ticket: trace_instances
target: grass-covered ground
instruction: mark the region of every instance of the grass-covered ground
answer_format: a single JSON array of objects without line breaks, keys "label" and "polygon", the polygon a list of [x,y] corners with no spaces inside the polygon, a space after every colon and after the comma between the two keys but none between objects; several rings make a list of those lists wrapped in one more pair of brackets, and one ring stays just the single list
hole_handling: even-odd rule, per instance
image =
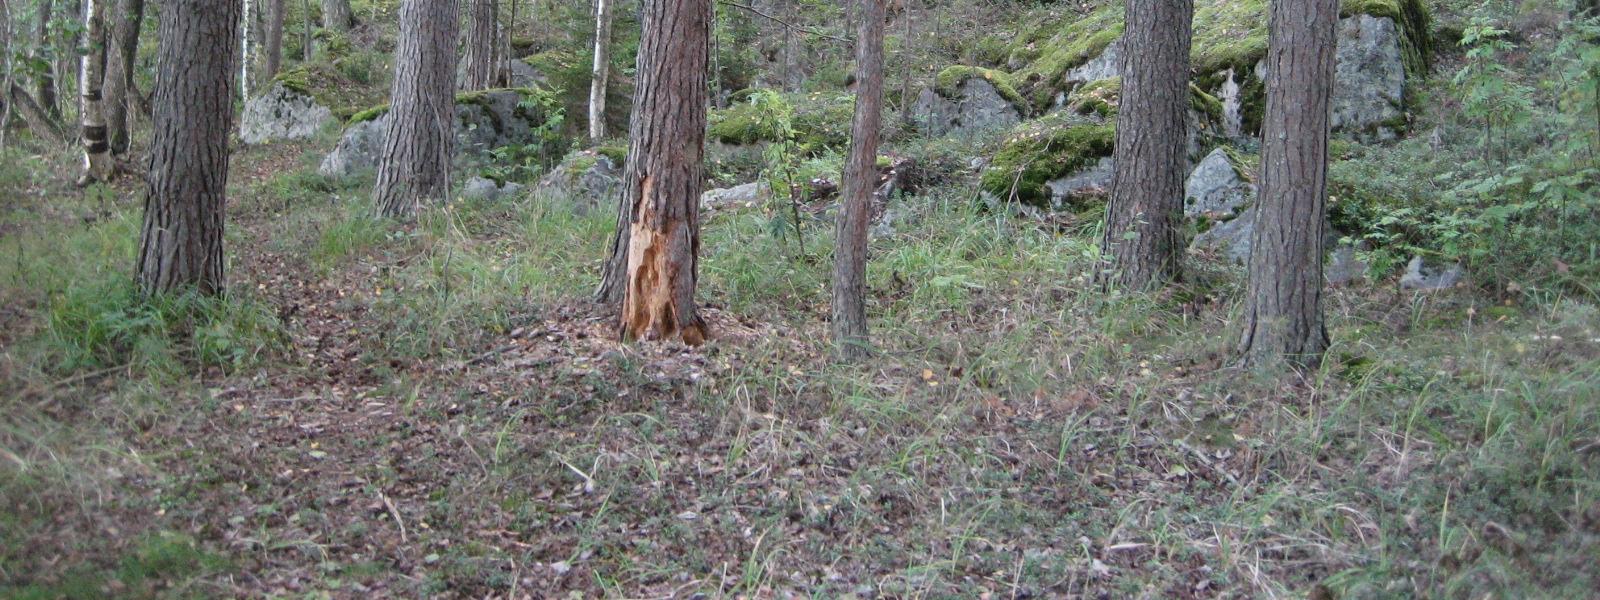
[{"label": "grass-covered ground", "polygon": [[903,199],[896,234],[873,241],[870,310],[878,356],[860,366],[835,362],[826,343],[828,223],[811,224],[802,255],[757,211],[714,213],[706,224],[700,299],[719,338],[702,349],[613,343],[610,319],[587,301],[613,217],[543,197],[500,204],[454,203],[407,227],[366,217],[367,189],[315,177],[316,144],[245,149],[236,157],[228,235],[230,296],[139,302],[129,282],[141,207],[132,187],[76,192],[50,166],[70,158],[6,156],[0,237],[0,596],[37,598],[282,596],[609,597],[1065,597],[1591,597],[1600,586],[1600,313],[1596,299],[1545,291],[1402,293],[1390,279],[1332,291],[1328,308],[1335,346],[1324,369],[1285,380],[1229,367],[1241,274],[1200,261],[1188,285],[1159,295],[1106,297],[1088,283],[1095,232],[985,213],[954,184]]}]

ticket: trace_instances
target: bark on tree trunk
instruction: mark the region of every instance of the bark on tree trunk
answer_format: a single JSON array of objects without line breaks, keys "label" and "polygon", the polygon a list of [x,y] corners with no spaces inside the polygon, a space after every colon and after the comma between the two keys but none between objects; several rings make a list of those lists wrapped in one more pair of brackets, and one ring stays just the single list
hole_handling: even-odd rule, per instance
[{"label": "bark on tree trunk", "polygon": [[461,90],[483,90],[495,87],[495,79],[498,60],[497,20],[498,8],[496,0],[470,0],[469,28],[466,37],[464,57],[465,73],[460,85]]},{"label": "bark on tree trunk", "polygon": [[844,176],[844,192],[837,224],[833,277],[831,323],[834,340],[841,354],[848,358],[859,358],[868,354],[869,337],[865,306],[868,229],[870,211],[869,202],[877,186],[878,172],[876,161],[879,142],[883,93],[883,44],[885,11],[884,0],[860,0],[862,7],[856,45],[857,88],[849,154]]},{"label": "bark on tree trunk", "polygon": [[259,0],[243,0],[242,19],[240,41],[241,52],[239,64],[240,74],[238,83],[241,102],[248,102],[250,98],[250,92],[254,88],[252,63],[254,58],[251,48],[252,42],[252,33],[253,8]]},{"label": "bark on tree trunk", "polygon": [[162,6],[153,128],[137,276],[142,291],[149,295],[191,288],[203,294],[217,294],[224,289],[223,231],[226,187],[229,159],[227,143],[234,111],[231,97],[241,10],[239,0],[164,0]]},{"label": "bark on tree trunk", "polygon": [[266,20],[264,48],[264,79],[270,82],[278,73],[281,67],[285,14],[285,0],[266,0]]},{"label": "bark on tree trunk", "polygon": [[385,216],[403,219],[412,219],[424,201],[443,199],[449,191],[449,171],[454,141],[454,51],[457,34],[458,10],[456,0],[404,0],[401,8],[399,41],[395,53],[396,66],[391,95],[392,105],[387,117],[386,136],[379,164],[373,199],[378,211]]},{"label": "bark on tree trunk", "polygon": [[313,59],[314,46],[313,23],[310,0],[301,0],[302,5],[303,25],[302,62],[309,62]]},{"label": "bark on tree trunk", "polygon": [[35,102],[21,86],[14,84],[10,87],[9,104],[16,114],[20,116],[30,131],[37,138],[52,146],[62,147],[68,143],[67,137],[60,125],[51,118],[46,111]]},{"label": "bark on tree trunk", "polygon": [[1266,65],[1266,108],[1262,128],[1261,196],[1257,206],[1250,262],[1246,323],[1240,347],[1246,364],[1272,366],[1286,362],[1303,367],[1316,367],[1329,344],[1322,310],[1325,206],[1331,93],[1334,79],[1336,31],[1340,0],[1274,0],[1271,5],[1269,54]]},{"label": "bark on tree trunk", "polygon": [[116,23],[112,33],[113,47],[108,49],[103,106],[108,133],[108,139],[112,154],[124,154],[129,147],[130,135],[127,115],[131,104],[128,91],[132,82],[144,10],[144,0],[120,0]]},{"label": "bark on tree trunk", "polygon": [[637,82],[630,127],[630,144],[624,176],[617,234],[600,292],[603,300],[613,286],[622,292],[621,337],[625,340],[680,340],[693,346],[704,342],[708,334],[694,304],[700,237],[698,211],[702,186],[711,0],[643,0],[643,27],[637,61]]},{"label": "bark on tree trunk", "polygon": [[349,0],[322,0],[322,22],[324,28],[339,32],[349,32],[353,26],[354,19]]},{"label": "bark on tree trunk", "polygon": [[[38,76],[35,87],[38,102],[53,119],[61,117],[58,103],[55,82],[54,68],[47,66]],[[36,40],[36,45],[32,55],[35,60],[43,60],[50,43],[49,34],[49,24],[54,8],[54,0],[40,0],[35,32]]]},{"label": "bark on tree trunk", "polygon": [[1128,0],[1126,7],[1126,24],[1122,71],[1123,81],[1114,155],[1115,170],[1101,251],[1112,261],[1100,275],[1105,285],[1140,290],[1180,277],[1183,248],[1178,231],[1183,207],[1186,159],[1189,65],[1193,0]]},{"label": "bark on tree trunk", "polygon": [[81,58],[80,85],[83,106],[81,114],[81,139],[84,152],[84,172],[79,181],[80,185],[101,181],[109,181],[113,173],[113,163],[110,156],[106,127],[102,110],[102,86],[106,54],[103,0],[88,0],[85,13],[85,27],[88,52]]},{"label": "bark on tree trunk", "polygon": [[589,137],[592,142],[599,143],[605,137],[605,113],[607,86],[609,76],[611,29],[613,9],[611,0],[596,0],[596,26],[594,42],[594,56],[589,104]]}]

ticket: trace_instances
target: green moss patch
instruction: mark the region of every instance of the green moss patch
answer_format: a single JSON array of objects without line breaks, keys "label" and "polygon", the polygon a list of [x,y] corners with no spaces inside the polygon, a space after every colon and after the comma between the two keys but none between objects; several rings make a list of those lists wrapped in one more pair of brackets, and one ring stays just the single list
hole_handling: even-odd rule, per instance
[{"label": "green moss patch", "polygon": [[[511,91],[518,93],[523,99],[519,111],[528,106],[545,106],[550,102],[557,101],[554,92],[538,88],[502,88],[497,89],[463,92],[456,94],[454,102],[457,105],[474,105],[485,106],[493,93]],[[380,118],[390,110],[390,104],[384,103],[366,108],[350,115],[347,120],[347,125],[352,125]],[[528,114],[531,120],[543,120],[541,115]]]},{"label": "green moss patch", "polygon": [[[831,148],[841,148],[849,143],[849,129],[854,113],[854,95],[816,92],[808,94],[782,94],[791,111],[788,115],[794,138],[803,153],[816,154]],[[722,143],[744,145],[782,141],[784,134],[776,116],[762,114],[763,108],[747,101],[741,101],[723,109],[712,110],[709,115],[708,138]],[[733,93],[733,98],[748,99],[751,94],[747,91]]]},{"label": "green moss patch", "polygon": [[1018,126],[1006,137],[981,179],[981,190],[1003,200],[1011,199],[1014,188],[1016,199],[1031,205],[1048,206],[1050,193],[1046,183],[1089,167],[1112,154],[1115,142],[1115,127],[1113,123],[1100,123],[1059,113]]},{"label": "green moss patch", "polygon": [[356,81],[334,66],[325,62],[311,62],[281,73],[274,78],[273,82],[293,91],[312,97],[317,103],[327,107],[340,119],[347,119],[384,99],[386,90],[381,86],[375,86]]},{"label": "green moss patch", "polygon": [[956,99],[960,98],[960,87],[970,79],[982,79],[990,83],[1004,99],[1014,105],[1025,114],[1030,113],[1028,103],[1018,91],[1010,75],[1002,71],[971,66],[959,65],[946,68],[937,75],[934,91],[945,98]]}]

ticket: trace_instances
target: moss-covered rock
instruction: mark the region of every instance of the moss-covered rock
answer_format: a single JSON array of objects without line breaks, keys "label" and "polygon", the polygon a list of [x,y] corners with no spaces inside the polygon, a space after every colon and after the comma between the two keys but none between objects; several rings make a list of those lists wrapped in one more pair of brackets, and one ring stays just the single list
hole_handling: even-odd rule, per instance
[{"label": "moss-covered rock", "polygon": [[1003,201],[1013,198],[1033,206],[1048,207],[1051,201],[1050,181],[1066,177],[1095,166],[1102,159],[1112,155],[1115,142],[1115,127],[1113,123],[1087,119],[1066,113],[1057,113],[1020,125],[1005,137],[1001,147],[983,173],[980,186],[983,192]]},{"label": "moss-covered rock", "polygon": [[850,123],[854,113],[854,95],[816,92],[807,94],[780,94],[781,101],[764,103],[749,102],[752,91],[735,92],[730,98],[741,100],[724,109],[712,110],[708,116],[708,139],[726,144],[745,145],[783,141],[785,137],[783,121],[787,120],[794,141],[804,154],[817,154],[829,148],[839,148],[848,144]]},{"label": "moss-covered rock", "polygon": [[972,66],[959,65],[946,68],[937,75],[934,90],[940,95],[948,99],[961,99],[961,86],[969,80],[975,78],[984,80],[991,84],[1002,97],[1026,114],[1029,108],[1027,101],[1018,91],[1010,75],[1002,71]]},{"label": "moss-covered rock", "polygon": [[311,97],[319,104],[329,108],[337,119],[344,120],[383,100],[386,89],[352,79],[332,64],[324,62],[311,62],[281,73],[273,79],[273,83],[281,85],[286,89]]}]

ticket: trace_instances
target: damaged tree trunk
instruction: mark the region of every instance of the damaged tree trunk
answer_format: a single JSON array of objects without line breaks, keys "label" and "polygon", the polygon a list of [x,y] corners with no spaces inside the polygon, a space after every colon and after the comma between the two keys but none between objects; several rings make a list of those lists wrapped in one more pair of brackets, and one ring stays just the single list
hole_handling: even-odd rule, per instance
[{"label": "damaged tree trunk", "polygon": [[636,68],[638,80],[631,119],[628,158],[624,173],[617,232],[598,296],[604,301],[621,292],[621,337],[625,340],[680,340],[693,346],[704,342],[708,334],[694,304],[700,236],[698,208],[702,186],[711,0],[643,0],[643,27]]}]

